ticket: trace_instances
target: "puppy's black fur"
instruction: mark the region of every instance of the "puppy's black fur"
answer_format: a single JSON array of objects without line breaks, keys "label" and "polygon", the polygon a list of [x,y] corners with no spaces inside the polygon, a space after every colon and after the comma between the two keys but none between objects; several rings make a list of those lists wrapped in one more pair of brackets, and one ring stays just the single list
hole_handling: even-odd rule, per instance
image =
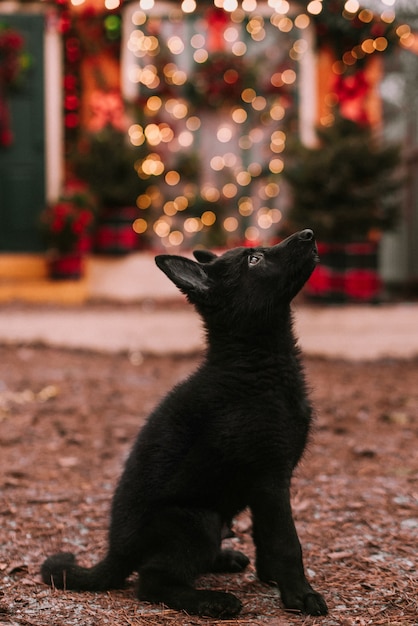
[{"label": "puppy's black fur", "polygon": [[289,490],[292,473],[304,450],[311,421],[311,408],[308,401],[299,353],[292,330],[290,303],[312,272],[318,259],[313,232],[307,229],[270,248],[233,249],[218,257],[208,252],[195,252],[198,262],[178,256],[160,255],[155,262],[190,300],[203,318],[208,340],[207,352],[203,363],[190,378],[173,389],[153,412],[136,440],[113,498],[108,554],[93,568],[81,568],[69,552],[48,557],[42,566],[43,581],[61,588],[84,590],[104,590],[120,587],[133,570],[139,571],[138,598],[199,615],[225,619],[237,615],[242,603],[232,594],[194,588],[194,581],[199,574],[211,571],[240,572],[249,562],[241,552],[221,549],[222,530],[238,512],[249,506],[253,519],[253,537],[256,548],[256,568],[260,580],[278,585],[285,607],[314,615],[325,615],[328,609],[321,595],[315,592],[305,578],[301,550],[291,513]]}]

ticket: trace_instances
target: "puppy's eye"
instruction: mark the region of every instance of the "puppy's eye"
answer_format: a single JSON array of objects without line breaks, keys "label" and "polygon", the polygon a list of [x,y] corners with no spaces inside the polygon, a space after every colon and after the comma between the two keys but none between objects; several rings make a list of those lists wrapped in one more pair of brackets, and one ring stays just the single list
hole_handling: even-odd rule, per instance
[{"label": "puppy's eye", "polygon": [[261,256],[253,255],[253,254],[248,256],[248,262],[249,266],[253,266],[257,265],[260,261],[261,260]]}]

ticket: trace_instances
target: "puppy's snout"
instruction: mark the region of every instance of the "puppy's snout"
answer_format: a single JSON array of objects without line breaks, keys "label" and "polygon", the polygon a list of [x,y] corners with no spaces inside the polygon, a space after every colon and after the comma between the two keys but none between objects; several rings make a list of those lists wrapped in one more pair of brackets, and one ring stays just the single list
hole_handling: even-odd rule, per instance
[{"label": "puppy's snout", "polygon": [[314,238],[314,234],[312,230],[310,229],[304,229],[298,233],[298,238],[305,241],[312,241]]}]

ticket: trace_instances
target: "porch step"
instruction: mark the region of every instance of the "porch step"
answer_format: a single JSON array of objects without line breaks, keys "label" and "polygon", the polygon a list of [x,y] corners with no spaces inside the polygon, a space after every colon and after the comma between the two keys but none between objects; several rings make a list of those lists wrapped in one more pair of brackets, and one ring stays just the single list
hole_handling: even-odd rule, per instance
[{"label": "porch step", "polygon": [[90,256],[85,259],[85,273],[82,280],[72,281],[49,281],[45,258],[43,255],[17,254],[0,254],[0,302],[19,300],[25,302],[61,304],[81,304],[89,300],[119,302],[141,302],[148,301],[167,302],[174,301],[181,302],[186,299],[157,267],[152,252],[140,252],[121,257]]},{"label": "porch step", "polygon": [[87,281],[84,279],[80,281],[52,281],[48,279],[46,263],[43,255],[0,254],[0,302],[20,301],[25,302],[57,304],[81,304],[87,300]]},{"label": "porch step", "polygon": [[33,254],[6,254],[2,253],[0,256],[0,282],[7,281],[19,281],[42,280],[47,278],[47,269],[44,256]]},{"label": "porch step", "polygon": [[8,302],[15,301],[50,304],[75,305],[84,303],[87,298],[87,286],[85,281],[39,281],[35,280],[30,282],[22,281],[14,283],[0,283],[0,302]]}]

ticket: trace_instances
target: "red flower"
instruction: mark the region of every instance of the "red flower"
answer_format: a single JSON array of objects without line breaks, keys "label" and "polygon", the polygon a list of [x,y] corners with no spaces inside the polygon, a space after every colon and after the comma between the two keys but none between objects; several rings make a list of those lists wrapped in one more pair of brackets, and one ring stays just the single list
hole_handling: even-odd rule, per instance
[{"label": "red flower", "polygon": [[79,123],[79,116],[75,113],[70,113],[66,115],[65,116],[65,127],[73,129],[77,127]]},{"label": "red flower", "polygon": [[96,204],[94,199],[86,188],[81,186],[74,181],[65,192],[60,200],[46,208],[42,213],[40,225],[42,229],[46,245],[50,248],[66,253],[83,247],[84,251],[88,249],[86,242],[90,231],[92,227],[96,208]]},{"label": "red flower", "polygon": [[8,129],[4,129],[0,131],[0,145],[6,147],[12,145],[13,141],[13,133]]},{"label": "red flower", "polygon": [[10,49],[14,51],[18,51],[22,49],[24,41],[22,37],[19,33],[10,30],[5,32],[4,39],[4,47]]},{"label": "red flower", "polygon": [[68,110],[77,110],[77,109],[79,105],[79,100],[77,96],[76,95],[68,94],[65,98],[65,108]]},{"label": "red flower", "polygon": [[24,39],[18,32],[0,24],[0,91],[7,94],[7,90],[15,86],[27,67],[28,56],[24,54],[23,48],[24,46]]},{"label": "red flower", "polygon": [[64,78],[64,86],[65,90],[69,91],[73,91],[76,89],[77,85],[77,77],[71,74],[67,74]]},{"label": "red flower", "polygon": [[90,212],[85,210],[82,210],[79,215],[79,220],[83,228],[84,228],[90,224],[92,220],[92,216]]},{"label": "red flower", "polygon": [[59,217],[60,216],[55,216],[51,224],[51,231],[56,234],[62,231],[64,223],[64,220]]}]

